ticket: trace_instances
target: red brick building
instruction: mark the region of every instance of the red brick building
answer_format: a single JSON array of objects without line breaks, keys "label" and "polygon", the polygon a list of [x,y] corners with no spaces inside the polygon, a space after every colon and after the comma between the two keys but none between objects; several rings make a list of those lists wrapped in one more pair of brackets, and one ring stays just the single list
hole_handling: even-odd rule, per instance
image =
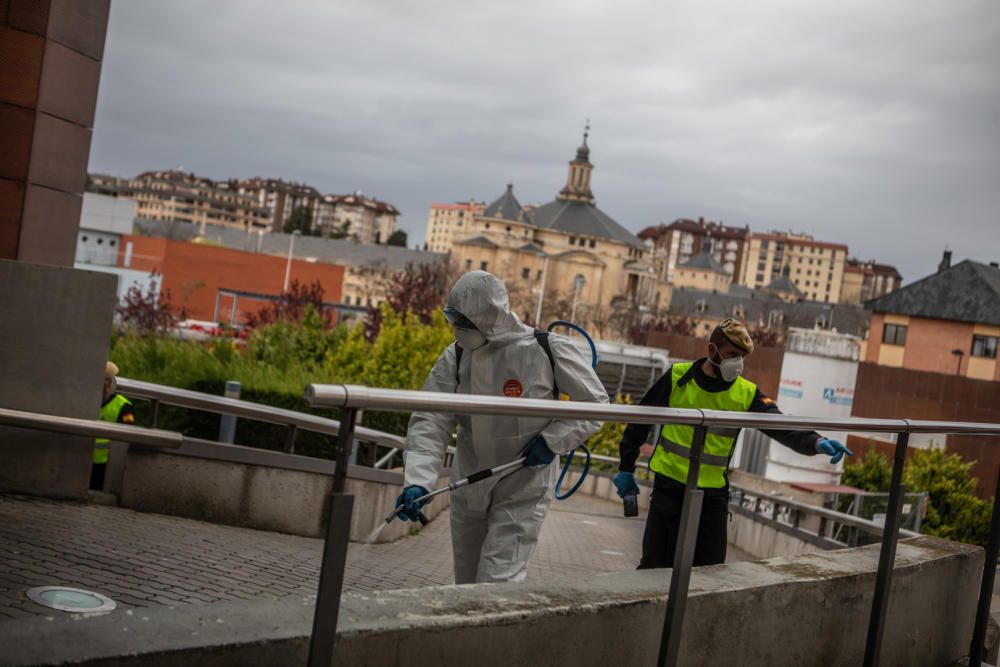
[{"label": "red brick building", "polygon": [[[237,290],[276,296],[282,295],[287,263],[286,257],[248,252],[199,243],[141,236],[125,235],[119,257],[119,266],[146,271],[155,271],[162,275],[161,289],[170,291],[172,303],[177,307],[183,307],[191,319],[213,320],[219,289]],[[328,263],[304,261],[292,258],[290,278],[306,285],[318,280],[325,290],[324,301],[341,302],[345,270],[343,266]],[[264,302],[240,298],[237,322],[243,322],[246,310],[254,311],[263,306]],[[218,321],[231,321],[232,298],[222,298]]]}]

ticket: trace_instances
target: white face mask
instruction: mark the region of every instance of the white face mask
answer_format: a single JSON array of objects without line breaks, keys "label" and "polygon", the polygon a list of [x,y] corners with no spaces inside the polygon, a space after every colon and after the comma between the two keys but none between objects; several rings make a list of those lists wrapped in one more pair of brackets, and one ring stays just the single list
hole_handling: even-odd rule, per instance
[{"label": "white face mask", "polygon": [[[744,369],[743,360],[742,356],[728,358],[722,359],[720,363],[715,362],[710,356],[709,361],[718,367],[722,379],[728,382],[732,382],[741,375]],[[718,356],[718,351],[712,356]]]},{"label": "white face mask", "polygon": [[457,344],[466,350],[471,351],[479,348],[486,344],[487,340],[483,334],[477,330],[473,329],[455,327],[455,336]]}]

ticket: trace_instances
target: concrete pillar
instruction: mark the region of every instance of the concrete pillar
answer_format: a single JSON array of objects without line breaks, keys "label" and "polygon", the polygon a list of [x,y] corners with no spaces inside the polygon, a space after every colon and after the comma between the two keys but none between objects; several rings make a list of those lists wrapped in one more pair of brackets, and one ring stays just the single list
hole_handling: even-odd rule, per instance
[{"label": "concrete pillar", "polygon": [[0,257],[61,266],[73,266],[98,88],[110,0],[0,0]]},{"label": "concrete pillar", "polygon": [[[79,418],[98,419],[100,409],[105,365],[107,359],[116,294],[117,278],[111,274],[0,260],[0,298],[5,314],[0,321],[0,407]],[[47,496],[86,498],[94,439],[29,430],[0,427],[0,492],[15,492]]]}]

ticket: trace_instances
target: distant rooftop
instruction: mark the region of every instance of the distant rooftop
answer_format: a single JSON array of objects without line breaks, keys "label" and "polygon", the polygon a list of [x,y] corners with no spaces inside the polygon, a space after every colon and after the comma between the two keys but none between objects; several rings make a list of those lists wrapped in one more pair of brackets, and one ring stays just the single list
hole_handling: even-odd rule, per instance
[{"label": "distant rooftop", "polygon": [[874,312],[899,314],[936,319],[976,323],[1000,325],[1000,267],[984,264],[970,260],[965,260],[953,266],[941,268],[938,272],[866,303],[866,308]]},{"label": "distant rooftop", "polygon": [[[445,254],[414,250],[397,246],[366,244],[344,239],[331,239],[309,236],[298,236],[295,241],[293,255],[300,259],[309,259],[348,266],[359,266],[396,271],[405,270],[410,263],[415,265],[444,262],[448,258]],[[280,233],[265,233],[260,235],[237,229],[214,226],[208,226],[204,238],[231,249],[256,252],[259,237],[261,254],[283,255],[288,252],[291,235]],[[136,219],[135,226],[141,235],[171,238],[177,240],[192,240],[200,234],[197,224]]]}]

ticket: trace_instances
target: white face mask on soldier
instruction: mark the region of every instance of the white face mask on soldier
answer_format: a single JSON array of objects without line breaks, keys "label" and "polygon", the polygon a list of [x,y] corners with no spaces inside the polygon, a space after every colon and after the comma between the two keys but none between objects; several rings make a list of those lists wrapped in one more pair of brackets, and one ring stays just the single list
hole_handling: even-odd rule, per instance
[{"label": "white face mask on soldier", "polygon": [[457,344],[466,350],[471,351],[479,348],[486,344],[487,340],[483,334],[477,330],[473,329],[455,327],[455,336]]},{"label": "white face mask on soldier", "polygon": [[[744,369],[743,360],[742,356],[726,358],[718,362],[709,356],[709,361],[718,368],[722,379],[728,382],[732,382],[741,375]],[[718,348],[713,356],[718,357]]]}]

